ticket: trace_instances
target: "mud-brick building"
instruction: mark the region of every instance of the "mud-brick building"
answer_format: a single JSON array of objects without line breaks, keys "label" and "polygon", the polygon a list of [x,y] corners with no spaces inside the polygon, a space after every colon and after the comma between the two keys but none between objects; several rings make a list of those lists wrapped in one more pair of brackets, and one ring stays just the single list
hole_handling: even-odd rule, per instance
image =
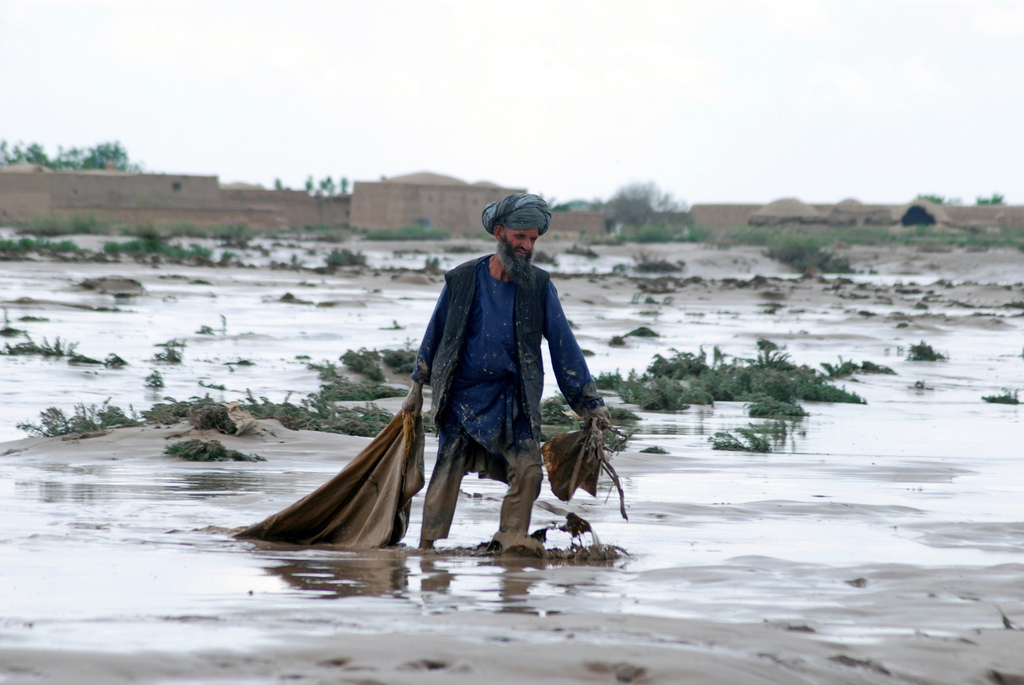
[{"label": "mud-brick building", "polygon": [[716,230],[722,230],[744,225],[772,227],[803,226],[809,229],[848,226],[878,226],[895,228],[924,225],[930,225],[971,232],[989,232],[1024,229],[1024,205],[984,205],[978,206],[940,205],[920,197],[901,205],[865,204],[855,199],[847,199],[835,204],[807,204],[795,198],[782,198],[765,205],[741,204],[694,204],[691,209],[692,223]]},{"label": "mud-brick building", "polygon": [[255,228],[271,228],[312,225],[349,226],[350,196],[321,197],[311,196],[304,191],[270,190],[244,184],[220,185],[218,177],[175,174],[133,174],[112,170],[56,171],[37,165],[22,164],[0,169],[0,223],[26,221],[35,217],[59,214],[65,216],[84,215],[136,224],[186,222],[201,224],[245,224]]},{"label": "mud-brick building", "polygon": [[[300,190],[269,190],[252,184],[221,184],[216,176],[123,173],[115,170],[75,171],[54,171],[43,166],[23,164],[0,169],[0,223],[27,221],[35,217],[87,215],[134,224],[163,224],[182,222],[201,224],[244,224],[257,229],[305,226],[327,226],[377,230],[396,229],[411,225],[436,227],[457,236],[478,236],[483,230],[480,217],[485,205],[512,192],[526,192],[517,188],[504,188],[486,181],[470,184],[456,178],[424,171],[377,182],[356,182],[352,193],[333,196],[312,195]],[[556,212],[550,232],[568,237],[605,233],[604,216],[594,212]]]},{"label": "mud-brick building", "polygon": [[[527,192],[521,188],[506,188],[487,181],[480,181],[472,184],[453,177],[430,172],[420,172],[386,179],[376,182],[355,181],[352,196],[351,225],[362,229],[379,230],[396,229],[411,225],[417,225],[442,229],[453,235],[474,236],[483,232],[481,215],[486,205],[514,192]],[[599,212],[556,212],[553,216],[550,230],[551,234],[572,237],[589,234],[599,235],[605,232],[605,219]]]}]

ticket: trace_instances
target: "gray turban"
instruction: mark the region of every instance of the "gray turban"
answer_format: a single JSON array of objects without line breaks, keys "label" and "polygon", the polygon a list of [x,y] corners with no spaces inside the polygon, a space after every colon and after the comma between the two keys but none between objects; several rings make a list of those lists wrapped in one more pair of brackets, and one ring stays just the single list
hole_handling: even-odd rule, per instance
[{"label": "gray turban", "polygon": [[544,235],[549,229],[551,213],[545,200],[534,194],[513,193],[500,200],[487,205],[482,214],[482,222],[487,232],[493,235],[495,226],[501,225],[510,230],[520,230],[539,229],[539,235]]}]

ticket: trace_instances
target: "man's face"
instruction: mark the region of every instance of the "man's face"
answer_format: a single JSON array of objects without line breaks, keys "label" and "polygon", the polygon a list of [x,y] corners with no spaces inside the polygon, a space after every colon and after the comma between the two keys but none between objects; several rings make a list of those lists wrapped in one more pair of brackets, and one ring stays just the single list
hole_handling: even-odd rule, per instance
[{"label": "man's face", "polygon": [[511,230],[507,229],[503,226],[496,226],[494,234],[497,240],[504,242],[510,249],[516,258],[521,259],[526,259],[531,256],[535,244],[539,236],[539,229],[517,230]]}]

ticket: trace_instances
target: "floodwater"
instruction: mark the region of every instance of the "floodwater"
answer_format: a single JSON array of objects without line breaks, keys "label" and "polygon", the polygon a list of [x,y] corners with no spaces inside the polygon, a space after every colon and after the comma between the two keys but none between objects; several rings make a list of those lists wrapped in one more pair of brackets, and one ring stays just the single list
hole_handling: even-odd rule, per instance
[{"label": "floodwater", "polygon": [[[753,356],[757,337],[777,338],[796,362],[814,365],[840,357],[891,366],[897,376],[863,376],[839,382],[867,399],[867,405],[804,403],[809,413],[769,455],[712,451],[708,436],[750,422],[739,402],[672,413],[645,413],[629,446],[614,462],[622,475],[631,520],[620,520],[615,494],[561,504],[545,489],[533,519],[538,527],[574,511],[592,522],[602,541],[627,549],[631,557],[607,565],[575,566],[524,560],[419,553],[409,548],[367,553],[261,545],[233,540],[225,530],[250,524],[292,503],[338,471],[350,455],[300,454],[261,463],[191,464],[166,458],[53,460],[0,451],[0,642],[16,646],[123,652],[142,650],[257,649],[288,637],[423,629],[422,617],[468,613],[622,614],[741,623],[779,622],[812,626],[820,636],[867,643],[921,631],[938,634],[1002,626],[1000,613],[1024,622],[1024,454],[1019,406],[983,403],[980,396],[1024,387],[1019,318],[996,330],[937,324],[931,334],[906,333],[881,318],[860,321],[824,304],[795,314],[768,315],[761,302],[701,302],[677,294],[668,304],[633,304],[636,292],[606,292],[608,307],[563,300],[594,373],[644,369],[656,352],[719,347],[728,355]],[[7,262],[0,274],[3,301],[32,298],[59,304],[6,304],[11,326],[27,329],[34,338],[79,342],[77,352],[99,359],[114,352],[130,363],[120,370],[36,358],[0,356],[0,442],[25,438],[18,422],[34,422],[46,406],[70,410],[79,402],[146,408],[164,396],[236,399],[247,391],[276,400],[305,396],[319,385],[306,361],[335,360],[347,349],[416,346],[440,288],[438,282],[366,286],[366,279],[304,271],[121,264]],[[467,477],[448,547],[473,547],[493,534],[504,485]],[[145,293],[120,299],[75,287],[85,278],[112,275],[143,280]],[[379,251],[365,251],[373,268],[422,267],[428,255]],[[607,273],[623,259],[558,257],[563,271]],[[948,362],[906,362],[906,347],[923,337],[951,357]],[[644,323],[656,328],[661,338],[632,340],[626,349],[609,348],[607,339]],[[183,365],[152,362],[157,342],[186,340]],[[167,387],[149,391],[142,380],[158,369]],[[284,293],[331,307],[278,303]],[[418,541],[419,497],[406,544]],[[855,282],[894,282],[900,275],[852,277]],[[445,269],[466,257],[438,254]],[[72,304],[117,308],[113,312],[78,309]],[[552,534],[548,544],[567,546],[570,539]],[[662,447],[667,455],[640,454],[648,446]],[[273,259],[286,263],[291,255],[282,247]],[[18,322],[26,314],[49,321]],[[500,639],[498,628],[479,639]]]}]

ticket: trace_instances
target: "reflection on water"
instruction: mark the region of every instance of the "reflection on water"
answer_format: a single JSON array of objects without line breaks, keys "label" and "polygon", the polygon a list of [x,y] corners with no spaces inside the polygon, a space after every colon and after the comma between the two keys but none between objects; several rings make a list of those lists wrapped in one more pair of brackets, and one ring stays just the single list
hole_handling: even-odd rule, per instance
[{"label": "reflection on water", "polygon": [[[501,556],[497,557],[481,556],[464,548],[422,555],[418,552],[403,549],[357,552],[320,550],[323,556],[305,557],[301,551],[292,556],[274,555],[272,565],[265,565],[265,572],[286,582],[289,587],[318,599],[385,598],[406,600],[431,612],[461,610],[483,610],[507,613],[546,613],[545,602],[553,595],[585,595],[587,583],[555,585],[539,571],[564,567],[564,563],[529,557]],[[586,568],[613,568],[614,562],[602,562]]]},{"label": "reflection on water", "polygon": [[286,563],[265,568],[269,574],[278,576],[295,589],[313,593],[317,597],[326,599],[371,596],[381,597],[393,595],[404,596],[408,589],[410,572],[405,556],[385,553],[371,558],[363,557],[347,552],[338,552],[329,557],[310,559],[278,559]]}]

